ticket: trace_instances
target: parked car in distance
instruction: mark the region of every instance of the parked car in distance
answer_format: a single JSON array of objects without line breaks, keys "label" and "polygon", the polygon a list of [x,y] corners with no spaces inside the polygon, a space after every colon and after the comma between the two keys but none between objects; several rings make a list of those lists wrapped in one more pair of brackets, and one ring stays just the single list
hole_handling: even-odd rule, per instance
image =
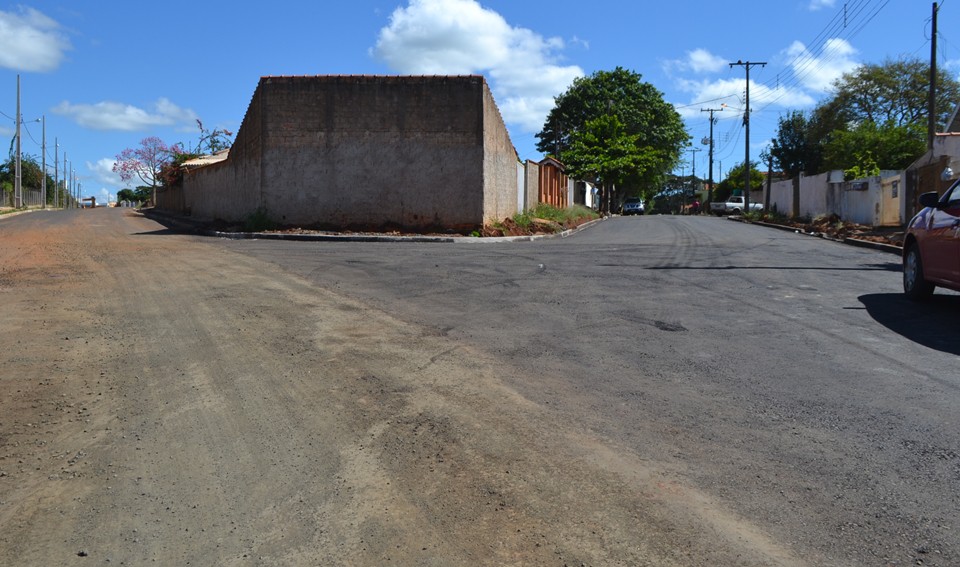
[{"label": "parked car in distance", "polygon": [[[710,203],[710,212],[718,216],[726,214],[742,214],[745,206],[745,200],[743,196],[731,196],[727,201],[722,203],[714,202]],[[750,202],[749,211],[762,211],[763,207],[762,203]]]},{"label": "parked car in distance", "polygon": [[919,195],[919,202],[923,209],[909,222],[903,244],[903,289],[907,297],[917,300],[929,297],[937,286],[960,291],[960,179],[940,198],[935,191]]},{"label": "parked car in distance", "polygon": [[645,213],[643,200],[636,198],[627,198],[624,202],[621,209],[621,214],[626,216],[629,215],[641,215]]}]

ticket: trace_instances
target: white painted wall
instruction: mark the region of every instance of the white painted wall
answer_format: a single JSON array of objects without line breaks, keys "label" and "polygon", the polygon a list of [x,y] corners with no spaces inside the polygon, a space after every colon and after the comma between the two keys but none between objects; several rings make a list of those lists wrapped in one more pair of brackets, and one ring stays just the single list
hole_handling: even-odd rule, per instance
[{"label": "white painted wall", "polygon": [[[842,181],[842,172],[835,171],[811,176],[801,176],[799,194],[800,206],[796,216],[813,218],[823,215],[835,214],[845,221],[872,226],[894,226],[902,224],[900,199],[905,181],[904,174],[900,172],[886,172],[881,176],[847,182]],[[793,180],[786,180],[771,184],[771,207],[788,216],[793,215]]]}]

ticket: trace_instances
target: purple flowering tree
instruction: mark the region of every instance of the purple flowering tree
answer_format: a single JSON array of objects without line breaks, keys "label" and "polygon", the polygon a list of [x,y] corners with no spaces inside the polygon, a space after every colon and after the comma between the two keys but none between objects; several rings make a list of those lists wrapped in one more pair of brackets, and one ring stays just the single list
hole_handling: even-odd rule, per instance
[{"label": "purple flowering tree", "polygon": [[140,180],[145,186],[151,187],[153,204],[156,205],[156,189],[165,165],[169,163],[175,155],[182,152],[178,145],[167,146],[159,137],[152,136],[143,139],[138,147],[125,149],[116,156],[116,161],[113,167],[113,171],[118,174],[124,182],[129,182],[135,178]]}]

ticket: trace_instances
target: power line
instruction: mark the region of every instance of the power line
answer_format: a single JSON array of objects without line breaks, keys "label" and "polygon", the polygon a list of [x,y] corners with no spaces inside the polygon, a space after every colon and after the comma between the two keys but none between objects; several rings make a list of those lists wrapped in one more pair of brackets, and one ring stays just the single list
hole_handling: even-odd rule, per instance
[{"label": "power line", "polygon": [[[870,0],[860,0],[844,5],[843,11],[836,16],[815,39],[813,45],[805,47],[804,51],[791,61],[788,66],[789,78],[781,83],[778,74],[776,83],[766,82],[761,85],[778,95],[768,101],[762,92],[757,98],[766,103],[758,109],[763,110],[781,100],[786,96],[788,89],[802,83],[805,79],[824,68],[832,60],[828,54],[825,58],[827,43],[830,39],[841,39],[847,41],[855,37],[873,21],[888,4],[890,0],[883,0],[870,11]],[[838,17],[842,13],[843,19]],[[847,33],[842,32],[849,29]]]},{"label": "power line", "polygon": [[675,106],[676,109],[680,109],[689,108],[702,105],[727,99],[736,97],[738,95],[728,95],[722,97],[701,101],[679,106]]}]

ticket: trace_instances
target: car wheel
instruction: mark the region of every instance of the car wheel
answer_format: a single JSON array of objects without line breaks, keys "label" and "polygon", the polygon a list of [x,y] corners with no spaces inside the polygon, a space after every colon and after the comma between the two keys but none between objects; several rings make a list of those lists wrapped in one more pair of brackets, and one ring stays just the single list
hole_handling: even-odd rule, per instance
[{"label": "car wheel", "polygon": [[909,298],[915,300],[921,300],[930,296],[933,292],[935,286],[924,279],[922,261],[918,245],[913,243],[908,248],[903,261],[903,286],[905,295]]}]

